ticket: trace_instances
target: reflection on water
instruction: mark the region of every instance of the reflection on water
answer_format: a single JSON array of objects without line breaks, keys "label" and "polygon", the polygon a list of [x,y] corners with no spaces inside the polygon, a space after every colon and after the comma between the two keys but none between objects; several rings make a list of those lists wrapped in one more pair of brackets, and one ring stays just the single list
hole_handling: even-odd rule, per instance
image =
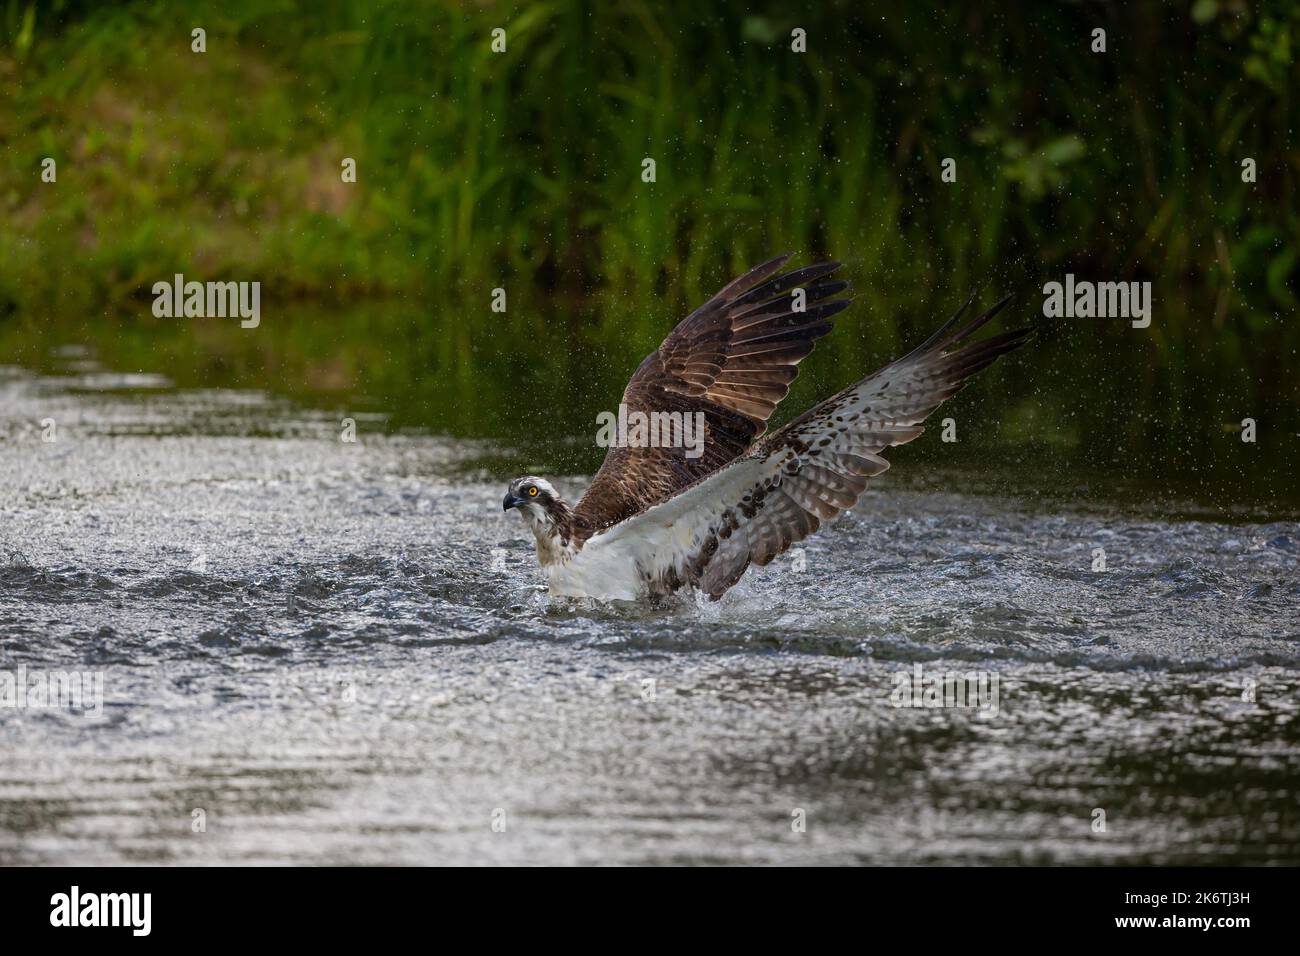
[{"label": "reflection on water", "polygon": [[[101,367],[129,375],[116,380],[118,388],[235,389],[269,393],[341,417],[372,416],[366,430],[398,433],[407,429],[492,441],[508,451],[498,462],[546,472],[591,473],[601,460],[594,441],[596,414],[615,409],[629,375],[687,308],[664,300],[631,303],[600,298],[569,302],[514,302],[506,315],[450,303],[378,302],[332,311],[304,305],[271,305],[257,330],[223,319],[156,319],[143,304],[138,314],[69,319],[0,318],[0,363],[81,376],[77,387],[103,389],[115,380],[90,373]],[[942,444],[937,428],[907,448],[908,460],[981,469],[1034,470],[1044,490],[1085,484],[1086,495],[1114,497],[1117,481],[1167,493],[1171,486],[1226,510],[1300,502],[1300,483],[1287,455],[1300,429],[1300,380],[1292,360],[1264,351],[1265,333],[1232,345],[1230,328],[1214,354],[1186,346],[1183,339],[1200,319],[1195,309],[1162,292],[1159,322],[1146,331],[1098,320],[1045,324],[1032,290],[1020,290],[1021,298],[998,322],[1041,326],[1036,342],[982,375],[942,414],[954,416],[957,441]],[[777,424],[913,346],[949,314],[953,303],[902,303],[874,315],[864,301],[837,317],[837,328],[802,365],[802,375],[777,416]],[[1243,419],[1256,422],[1257,442],[1241,441]],[[1269,329],[1277,322],[1262,317],[1255,325]]]},{"label": "reflection on water", "polygon": [[[95,721],[57,710],[0,708],[0,863],[979,862],[1300,862],[1300,814],[1292,788],[1300,772],[1300,534],[1293,510],[1246,497],[1225,503],[1118,482],[1089,490],[1063,467],[1059,485],[1028,470],[934,469],[906,448],[853,512],[806,543],[804,571],[785,558],[753,572],[718,605],[683,598],[657,607],[590,606],[546,599],[523,526],[499,509],[501,485],[531,454],[492,440],[431,436],[411,429],[413,394],[469,427],[482,410],[455,409],[456,375],[439,371],[396,402],[370,369],[312,412],[285,397],[299,390],[241,370],[239,351],[220,359],[228,378],[258,389],[170,388],[152,375],[191,385],[186,362],[124,364],[131,377],[114,379],[88,352],[47,356],[44,376],[8,368],[0,377],[0,668],[103,673],[104,717]],[[918,664],[934,672],[983,670],[1000,683],[998,714],[892,705],[896,676]],[[506,429],[541,428],[548,402],[592,401],[603,386],[587,382],[572,394],[524,361],[517,389],[481,388]],[[339,409],[357,413],[358,442],[339,442]],[[406,362],[400,342],[376,339],[373,347]],[[323,344],[301,367],[346,353]],[[988,399],[962,415],[992,415]],[[1100,548],[1109,570],[1092,571]]]}]

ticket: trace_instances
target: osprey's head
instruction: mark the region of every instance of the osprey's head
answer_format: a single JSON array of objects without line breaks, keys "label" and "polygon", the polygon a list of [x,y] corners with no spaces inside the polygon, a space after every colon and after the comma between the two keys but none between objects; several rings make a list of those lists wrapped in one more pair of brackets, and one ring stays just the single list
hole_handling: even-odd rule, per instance
[{"label": "osprey's head", "polygon": [[524,476],[511,482],[505,495],[502,510],[507,511],[517,507],[530,523],[553,523],[563,503],[553,486],[544,479],[532,476]]},{"label": "osprey's head", "polygon": [[563,559],[568,554],[573,534],[572,512],[550,483],[542,478],[527,476],[511,481],[503,502],[503,511],[518,509],[533,532],[537,542],[539,559],[544,566]]}]

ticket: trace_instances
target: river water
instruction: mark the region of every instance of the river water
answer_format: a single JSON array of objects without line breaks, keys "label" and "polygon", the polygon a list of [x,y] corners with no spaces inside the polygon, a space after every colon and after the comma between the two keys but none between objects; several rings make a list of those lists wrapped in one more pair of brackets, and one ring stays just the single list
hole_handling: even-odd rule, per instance
[{"label": "river water", "polygon": [[[509,449],[411,432],[392,434],[359,417],[356,442],[340,442],[340,420],[252,390],[176,390],[158,375],[115,376],[86,361],[58,375],[0,370],[0,671],[32,681],[83,672],[103,693],[76,706],[0,706],[0,863],[621,864],[668,863],[1300,863],[1300,533],[1293,514],[1242,506],[1229,516],[1175,497],[1044,495],[1030,477],[988,483],[980,473],[909,468],[906,448],[853,512],[711,605],[684,598],[656,607],[587,606],[548,600],[519,516],[501,512]],[[980,706],[924,706],[926,682],[948,673],[973,676]],[[583,479],[557,477],[560,489],[576,494]]]}]

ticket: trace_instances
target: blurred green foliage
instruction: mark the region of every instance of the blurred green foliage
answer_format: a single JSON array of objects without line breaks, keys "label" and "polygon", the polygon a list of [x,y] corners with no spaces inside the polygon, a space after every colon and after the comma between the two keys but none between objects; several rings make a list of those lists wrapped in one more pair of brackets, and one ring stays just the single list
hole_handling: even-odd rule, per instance
[{"label": "blurred green foliage", "polygon": [[[1294,137],[1300,7],[1288,0],[1187,0],[1154,4],[826,2],[796,14],[779,5],[633,0],[616,2],[436,3],[389,0],[195,0],[191,3],[0,0],[0,317],[0,341],[18,349],[34,324],[147,306],[149,285],[176,272],[204,279],[260,279],[266,302],[301,300],[347,308],[383,297],[407,302],[413,342],[429,340],[468,391],[435,396],[440,405],[472,398],[473,367],[510,350],[533,358],[585,348],[625,374],[678,317],[737,272],[782,250],[844,259],[858,298],[793,404],[850,379],[926,332],[972,290],[1019,292],[1021,318],[1040,312],[1042,284],[1073,272],[1081,278],[1153,281],[1156,319],[1145,333],[1091,319],[1046,331],[1034,372],[1008,371],[1019,393],[1003,420],[1101,466],[1149,453],[1166,468],[1208,467],[1204,442],[1245,472],[1224,425],[1251,414],[1293,444],[1300,427],[1295,310],[1300,238],[1300,154]],[[490,288],[510,290],[508,316],[487,309]],[[58,160],[58,184],[39,181],[44,156]],[[342,158],[357,159],[358,183],[340,182]],[[207,53],[190,52],[192,28],[207,30]],[[454,427],[488,429],[490,424],[466,411]],[[807,53],[791,52],[793,28],[806,30]],[[1095,28],[1107,30],[1107,52],[1090,51]],[[656,160],[657,182],[641,182],[643,159]],[[943,159],[956,160],[957,182],[941,182]],[[506,52],[491,51],[492,29],[506,30]],[[1244,158],[1257,161],[1258,181],[1242,182]],[[1260,456],[1276,463],[1287,451],[1276,444]],[[357,369],[352,386],[382,373]]]}]

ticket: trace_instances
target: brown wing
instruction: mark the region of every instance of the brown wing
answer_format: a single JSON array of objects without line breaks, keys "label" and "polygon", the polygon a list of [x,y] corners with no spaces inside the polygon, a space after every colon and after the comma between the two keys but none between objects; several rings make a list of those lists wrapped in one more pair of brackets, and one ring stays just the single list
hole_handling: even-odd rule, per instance
[{"label": "brown wing", "polygon": [[[842,281],[817,282],[837,269],[840,263],[822,263],[778,274],[790,255],[786,253],[738,277],[678,324],[657,350],[646,357],[629,382],[622,399],[630,412],[703,412],[705,425],[703,452],[697,457],[689,457],[686,448],[611,447],[592,483],[575,509],[576,524],[589,536],[662,501],[743,454],[766,429],[766,422],[797,376],[797,364],[813,350],[815,340],[831,330],[830,318],[848,305],[850,299],[831,299],[849,285]],[[801,311],[795,311],[797,287],[805,290]]]}]

